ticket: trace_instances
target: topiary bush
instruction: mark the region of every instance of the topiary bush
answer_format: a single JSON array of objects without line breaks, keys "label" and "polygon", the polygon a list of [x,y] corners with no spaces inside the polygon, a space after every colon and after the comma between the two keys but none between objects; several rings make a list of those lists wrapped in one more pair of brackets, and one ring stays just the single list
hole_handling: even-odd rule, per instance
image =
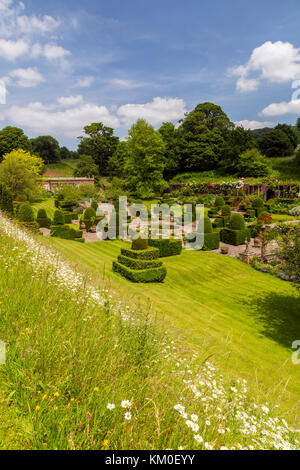
[{"label": "topiary bush", "polygon": [[132,282],[139,283],[144,283],[163,282],[167,274],[166,268],[162,266],[162,267],[150,269],[140,270],[135,270],[128,267],[115,261],[113,264],[113,271],[119,273],[124,277]]},{"label": "topiary bush", "polygon": [[91,206],[95,211],[96,213],[98,209],[98,205],[99,206],[97,201],[93,200],[91,204]]},{"label": "topiary bush", "polygon": [[46,228],[50,229],[52,222],[50,218],[48,218],[47,214],[45,210],[46,209],[39,209],[36,220],[39,225],[40,228]]},{"label": "topiary bush", "polygon": [[[200,247],[195,246],[195,244],[197,240],[197,235],[196,233],[193,239],[193,234],[191,234],[190,239],[190,244],[192,241],[193,245],[191,247],[196,250],[210,251],[217,250],[219,249],[220,243],[220,236],[219,232],[215,231],[214,233],[213,229],[212,224],[209,218],[208,217],[204,217],[204,234],[202,234],[204,239],[203,242],[203,246],[198,246]],[[197,233],[201,235],[200,230],[200,225],[198,225]]]},{"label": "topiary bush", "polygon": [[148,248],[148,240],[140,237],[135,240],[133,240],[132,245],[132,250],[138,251],[145,250]]},{"label": "topiary bush", "polygon": [[160,253],[158,249],[156,248],[152,248],[152,247],[142,251],[138,251],[130,249],[121,249],[121,254],[126,257],[133,258],[131,259],[150,260],[155,260],[159,259],[159,255]]},{"label": "topiary bush", "polygon": [[1,183],[0,184],[0,210],[7,213],[12,214],[13,214],[13,197],[11,191],[7,188],[5,184]]},{"label": "topiary bush", "polygon": [[169,239],[160,239],[156,240],[152,239],[149,239],[149,246],[157,248],[159,251],[159,257],[163,258],[166,257],[176,256],[181,254],[182,250],[182,244],[181,240],[177,240],[173,238]]},{"label": "topiary bush", "polygon": [[52,225],[51,228],[50,236],[59,238],[63,239],[67,239],[76,241],[85,242],[84,238],[82,238],[82,230],[79,230],[69,226],[70,225]]},{"label": "topiary bush", "polygon": [[217,196],[215,200],[215,207],[216,207],[220,209],[224,206],[225,206],[225,202],[223,196]]},{"label": "topiary bush", "polygon": [[245,230],[245,219],[239,214],[235,214],[231,216],[229,223],[229,229],[234,230]]},{"label": "topiary bush", "polygon": [[212,223],[211,222],[209,218],[208,217],[204,217],[204,233],[212,233],[213,231]]},{"label": "topiary bush", "polygon": [[96,212],[94,208],[92,207],[90,207],[86,209],[83,216],[83,220],[87,231],[88,231],[92,228],[95,223],[96,219]]},{"label": "topiary bush", "polygon": [[60,210],[56,210],[54,214],[53,223],[54,226],[64,225],[65,224],[65,220],[64,213]]},{"label": "topiary bush", "polygon": [[256,216],[258,216],[259,212],[262,212],[260,211],[264,210],[265,206],[263,199],[259,198],[255,198],[252,203],[252,210],[253,208],[256,212]]},{"label": "topiary bush", "polygon": [[229,205],[225,205],[224,207],[223,205],[221,212],[222,212],[222,216],[225,217],[229,217],[227,216],[231,217],[232,210],[230,206]]},{"label": "topiary bush", "polygon": [[166,269],[158,258],[159,258],[159,250],[155,248],[148,248],[143,250],[125,249],[121,249],[121,254],[118,258],[118,261],[113,262],[113,271],[118,273],[127,279],[133,282],[145,283],[154,282],[163,282],[167,273]]},{"label": "topiary bush", "polygon": [[20,205],[18,212],[18,218],[20,222],[32,223],[35,222],[34,212],[32,208],[29,203],[24,203]]}]

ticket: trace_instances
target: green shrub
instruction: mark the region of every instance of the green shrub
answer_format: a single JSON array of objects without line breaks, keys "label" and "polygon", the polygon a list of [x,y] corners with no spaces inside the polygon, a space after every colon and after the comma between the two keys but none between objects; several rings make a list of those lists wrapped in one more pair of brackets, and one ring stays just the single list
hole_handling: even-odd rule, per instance
[{"label": "green shrub", "polygon": [[0,210],[8,213],[13,214],[13,197],[11,191],[7,188],[5,184],[1,183],[0,184]]},{"label": "green shrub", "polygon": [[67,224],[71,224],[74,220],[78,220],[78,213],[72,212],[64,212],[65,222]]},{"label": "green shrub", "polygon": [[46,228],[50,229],[52,222],[50,218],[48,218],[47,214],[45,210],[46,209],[39,209],[36,220],[40,228]]},{"label": "green shrub", "polygon": [[121,254],[126,257],[128,257],[133,259],[148,260],[155,260],[159,259],[159,255],[160,253],[158,249],[156,248],[152,248],[152,247],[142,251],[137,251],[129,249],[121,249]]},{"label": "green shrub", "polygon": [[235,214],[231,216],[229,223],[229,229],[234,230],[245,230],[245,219],[239,214]]},{"label": "green shrub", "polygon": [[177,240],[172,238],[170,239],[160,239],[156,240],[152,239],[149,239],[149,246],[152,247],[157,248],[159,251],[159,257],[163,258],[165,257],[169,257],[173,256],[180,255],[182,251],[182,244],[181,240]]},{"label": "green shrub", "polygon": [[91,220],[92,218],[96,218],[96,212],[94,208],[93,207],[89,207],[85,210],[84,215],[84,220]]},{"label": "green shrub", "polygon": [[231,208],[229,205],[225,205],[224,207],[223,205],[221,212],[222,212],[222,216],[226,217],[231,216],[232,209]]},{"label": "green shrub", "polygon": [[221,239],[222,242],[226,244],[237,246],[244,244],[246,240],[250,241],[250,239],[251,235],[250,230],[246,229],[242,230],[235,230],[228,228],[223,228],[220,233]]},{"label": "green shrub", "polygon": [[263,199],[259,198],[255,198],[252,203],[252,208],[255,209],[263,209],[264,207],[264,203]]},{"label": "green shrub", "polygon": [[120,263],[115,261],[113,264],[113,271],[118,273],[127,279],[133,282],[142,283],[163,282],[167,274],[167,271],[165,267],[160,267],[151,269],[141,270],[134,270]]},{"label": "green shrub", "polygon": [[215,207],[216,207],[220,209],[224,206],[225,206],[225,202],[223,196],[217,196],[215,200]]},{"label": "green shrub", "polygon": [[140,237],[135,240],[133,240],[131,249],[137,251],[146,250],[148,247],[148,240]]},{"label": "green shrub", "polygon": [[94,200],[93,200],[91,204],[91,206],[95,211],[96,213],[98,209],[98,202]]},{"label": "green shrub", "polygon": [[213,231],[212,223],[211,222],[209,218],[210,217],[204,217],[204,233],[212,233]]},{"label": "green shrub", "polygon": [[82,231],[69,226],[70,225],[52,225],[51,228],[50,236],[59,238],[63,239],[76,240],[83,240],[82,237]]},{"label": "green shrub", "polygon": [[118,260],[119,263],[128,267],[134,270],[142,270],[161,267],[163,265],[162,261],[158,260],[143,260],[135,259],[123,256],[124,255],[119,255]]},{"label": "green shrub", "polygon": [[20,222],[20,225],[25,228],[35,233],[42,233],[40,232],[39,231],[39,227],[38,223],[34,221],[35,222]]},{"label": "green shrub", "polygon": [[221,228],[226,227],[230,219],[230,217],[228,216],[224,217],[222,216],[218,216],[220,217],[216,217],[214,222],[213,223],[213,227],[216,228]]},{"label": "green shrub", "polygon": [[21,222],[26,222],[31,223],[35,222],[34,212],[32,208],[29,203],[24,203],[20,205],[18,212],[18,217]]},{"label": "green shrub", "polygon": [[204,245],[203,250],[205,251],[209,251],[218,250],[220,246],[220,233],[218,232],[214,232],[212,233],[205,233],[204,236]]},{"label": "green shrub", "polygon": [[64,225],[65,223],[64,213],[60,210],[56,210],[54,214],[53,225]]}]

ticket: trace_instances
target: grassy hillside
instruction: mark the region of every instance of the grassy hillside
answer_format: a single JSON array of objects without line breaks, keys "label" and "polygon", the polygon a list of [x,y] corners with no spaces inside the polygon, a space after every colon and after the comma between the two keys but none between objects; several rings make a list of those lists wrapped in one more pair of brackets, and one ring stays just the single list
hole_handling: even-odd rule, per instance
[{"label": "grassy hillside", "polygon": [[60,162],[48,165],[47,164],[46,170],[44,176],[53,177],[71,177],[73,176],[73,172],[76,167],[78,160],[77,160],[67,159],[69,160],[64,160]]},{"label": "grassy hillside", "polygon": [[[1,302],[0,335],[7,345],[7,362],[0,367],[0,448],[77,450],[86,449],[184,449],[290,449],[299,447],[294,434],[285,421],[275,417],[278,411],[274,407],[275,402],[262,403],[257,395],[249,393],[246,382],[237,380],[237,371],[228,378],[222,376],[209,359],[208,346],[194,348],[196,354],[192,356],[178,340],[164,334],[160,326],[152,322],[148,313],[134,308],[135,301],[125,305],[120,303],[120,296],[114,296],[112,291],[99,289],[95,281],[73,269],[51,250],[47,241],[25,233],[0,215],[0,294]],[[175,305],[174,297],[169,297],[169,302]]]},{"label": "grassy hillside", "polygon": [[298,368],[291,361],[291,345],[296,338],[300,338],[300,300],[291,284],[271,276],[258,272],[237,260],[212,253],[202,252],[186,251],[180,256],[163,260],[169,272],[165,284],[141,285],[132,284],[116,274],[112,273],[111,267],[112,261],[116,259],[124,243],[119,241],[80,245],[69,241],[53,239],[50,242],[81,268],[85,268],[97,274],[100,282],[105,279],[108,286],[127,302],[145,306],[150,301],[154,311],[159,313],[159,319],[178,336],[183,337],[187,343],[207,349],[208,355],[212,354],[221,366],[224,374],[238,373],[250,381],[254,394],[264,392],[267,399],[275,399],[282,408],[290,410],[290,417],[295,423],[299,422],[300,377]]}]

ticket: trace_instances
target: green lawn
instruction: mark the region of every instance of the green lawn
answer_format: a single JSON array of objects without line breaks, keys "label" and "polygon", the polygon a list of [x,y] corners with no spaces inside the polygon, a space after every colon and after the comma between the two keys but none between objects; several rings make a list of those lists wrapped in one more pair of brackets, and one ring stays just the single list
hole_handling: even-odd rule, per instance
[{"label": "green lawn", "polygon": [[71,177],[73,176],[73,172],[77,165],[78,161],[79,160],[73,159],[69,159],[56,163],[47,165],[45,175],[51,177]]},{"label": "green lawn", "polygon": [[263,394],[267,400],[275,401],[284,409],[290,409],[290,417],[295,423],[299,422],[300,368],[291,363],[291,346],[294,341],[300,339],[300,300],[291,284],[274,277],[256,271],[250,267],[232,258],[205,252],[186,251],[180,256],[163,260],[169,272],[166,281],[162,284],[140,285],[133,284],[111,271],[112,260],[116,259],[124,242],[103,242],[81,245],[68,240],[52,239],[48,241],[70,258],[78,267],[87,269],[95,273],[98,277],[96,281],[109,286],[123,301],[134,303],[138,308],[150,302],[159,319],[164,322],[166,329],[170,330],[190,346],[205,348],[208,356],[213,355],[222,368],[224,375],[231,374],[246,378],[250,381],[252,393],[259,395]]},{"label": "green lawn", "polygon": [[47,214],[47,216],[53,220],[54,214],[55,211],[57,210],[54,204],[54,198],[44,199],[41,203],[39,203],[31,204],[34,210],[36,216],[38,211],[41,208],[46,210]]}]

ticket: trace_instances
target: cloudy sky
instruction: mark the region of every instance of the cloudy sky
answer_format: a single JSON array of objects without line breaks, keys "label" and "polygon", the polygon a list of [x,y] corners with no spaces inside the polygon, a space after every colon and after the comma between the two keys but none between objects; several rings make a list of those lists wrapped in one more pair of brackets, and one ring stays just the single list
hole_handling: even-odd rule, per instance
[{"label": "cloudy sky", "polygon": [[294,123],[300,114],[300,45],[299,27],[300,0],[251,0],[214,0],[209,2],[202,0],[109,0],[52,0],[48,2],[40,0],[0,0],[0,103],[3,98],[3,83],[7,91],[5,104],[0,104],[0,127],[15,125],[23,128],[30,137],[48,134],[57,137],[60,143],[76,149],[78,137],[84,125],[101,121],[114,128],[120,137],[125,136],[129,127],[140,117],[146,118],[156,128],[166,119],[176,122],[199,103],[209,101],[221,105],[232,121],[239,123],[250,129],[283,122]]}]

